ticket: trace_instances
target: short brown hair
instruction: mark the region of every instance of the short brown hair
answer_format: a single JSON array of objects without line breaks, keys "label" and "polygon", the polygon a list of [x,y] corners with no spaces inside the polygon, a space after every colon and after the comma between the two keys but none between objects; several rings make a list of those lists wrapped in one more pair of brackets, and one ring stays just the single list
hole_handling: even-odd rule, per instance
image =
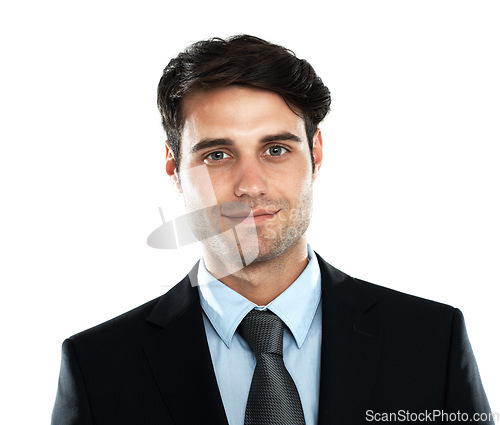
[{"label": "short brown hair", "polygon": [[249,35],[238,35],[226,39],[214,38],[194,43],[170,61],[164,70],[158,86],[157,99],[158,107],[162,117],[162,125],[166,132],[168,143],[179,168],[180,162],[180,147],[181,133],[184,122],[182,114],[182,100],[186,94],[198,88],[205,89],[224,87],[235,84],[273,91],[280,95],[292,110],[304,119],[307,136],[312,158],[313,137],[319,124],[330,110],[331,99],[330,92],[306,60],[298,59],[293,52],[283,47]]}]

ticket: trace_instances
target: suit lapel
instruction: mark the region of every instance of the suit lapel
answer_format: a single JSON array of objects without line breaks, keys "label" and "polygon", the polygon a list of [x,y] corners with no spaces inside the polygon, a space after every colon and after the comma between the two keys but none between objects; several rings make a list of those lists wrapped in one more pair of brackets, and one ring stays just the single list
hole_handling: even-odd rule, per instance
[{"label": "suit lapel", "polygon": [[[194,286],[187,275],[182,281],[168,292],[160,299],[148,318],[149,322],[161,327],[159,333],[144,346],[148,361],[164,400],[176,424],[210,424],[217,425],[228,424],[217,384],[204,328],[202,313],[195,281]],[[197,264],[188,276],[196,277]]]},{"label": "suit lapel", "polygon": [[334,268],[317,255],[320,266],[322,279],[322,342],[320,388],[319,414],[318,425],[365,423],[365,409],[370,403],[372,388],[376,372],[380,349],[379,324],[374,296],[358,281]]}]

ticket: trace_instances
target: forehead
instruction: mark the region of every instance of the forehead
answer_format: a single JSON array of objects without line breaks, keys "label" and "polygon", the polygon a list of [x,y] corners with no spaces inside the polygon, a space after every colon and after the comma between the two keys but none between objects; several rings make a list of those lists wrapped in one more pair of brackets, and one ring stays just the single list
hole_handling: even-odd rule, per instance
[{"label": "forehead", "polygon": [[227,87],[207,90],[198,90],[190,94],[184,99],[183,106],[184,124],[182,134],[183,145],[191,144],[204,137],[230,137],[235,139],[244,138],[260,137],[266,133],[284,131],[295,133],[301,138],[305,136],[305,128],[303,119],[289,107],[280,95],[271,91],[235,85]]}]

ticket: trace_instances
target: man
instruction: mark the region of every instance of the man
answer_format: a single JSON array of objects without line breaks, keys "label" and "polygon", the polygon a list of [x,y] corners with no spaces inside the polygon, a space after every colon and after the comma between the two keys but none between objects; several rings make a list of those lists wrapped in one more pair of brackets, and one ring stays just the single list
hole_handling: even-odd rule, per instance
[{"label": "man", "polygon": [[158,102],[167,136],[166,172],[183,195],[192,232],[203,244],[203,258],[183,280],[163,296],[103,324],[73,336],[64,342],[59,387],[52,419],[52,424],[309,424],[355,424],[381,420],[411,420],[413,414],[421,421],[445,422],[461,415],[474,423],[493,423],[486,417],[489,409],[460,311],[449,306],[407,295],[350,277],[326,262],[307,245],[305,233],[311,217],[312,188],[322,164],[322,136],[318,126],[330,108],[330,93],[309,64],[286,49],[244,34],[227,40],[216,39],[195,43],[168,64],[158,87]]}]

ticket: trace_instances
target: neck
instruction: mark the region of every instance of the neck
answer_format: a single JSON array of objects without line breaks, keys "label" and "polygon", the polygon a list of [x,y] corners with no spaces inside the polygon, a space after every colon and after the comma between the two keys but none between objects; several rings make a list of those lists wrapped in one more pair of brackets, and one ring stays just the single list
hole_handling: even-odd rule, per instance
[{"label": "neck", "polygon": [[[259,306],[267,305],[289,287],[300,275],[308,264],[307,243],[304,235],[293,245],[289,247],[286,251],[275,257],[270,259],[260,261],[256,261],[239,270],[219,279],[224,284]],[[212,271],[228,267],[220,263],[220,258],[205,249],[204,252],[204,257],[207,268],[213,275],[217,277]]]}]

